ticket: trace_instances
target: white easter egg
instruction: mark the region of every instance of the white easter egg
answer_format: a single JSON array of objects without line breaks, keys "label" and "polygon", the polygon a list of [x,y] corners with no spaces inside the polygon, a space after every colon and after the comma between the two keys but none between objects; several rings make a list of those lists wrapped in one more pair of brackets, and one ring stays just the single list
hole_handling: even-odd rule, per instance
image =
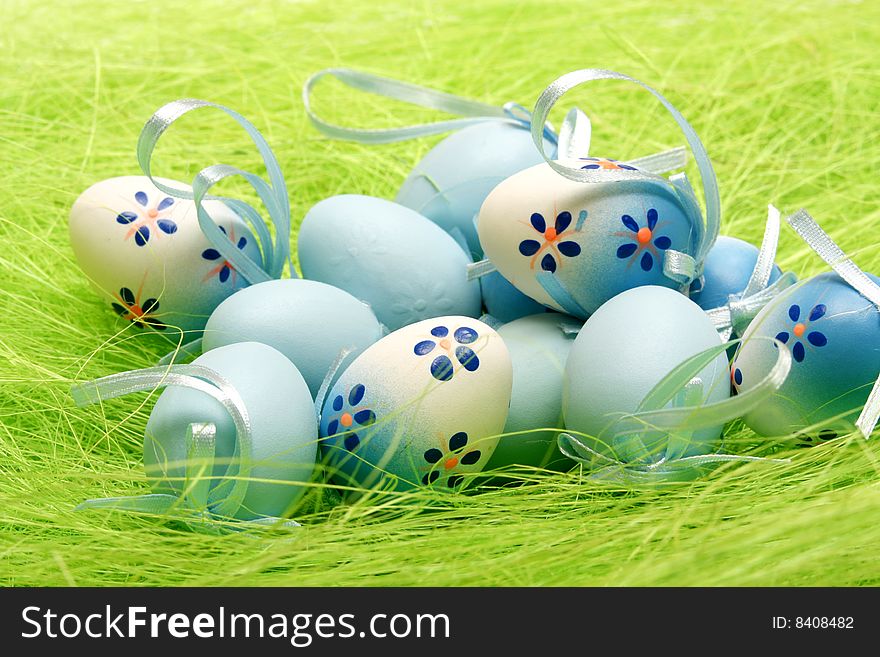
[{"label": "white easter egg", "polygon": [[497,332],[481,322],[464,316],[447,316],[422,321],[395,331],[366,349],[341,376],[325,398],[320,426],[323,448],[338,479],[369,489],[388,477],[399,491],[425,484],[446,489],[458,487],[464,475],[481,471],[492,455],[504,426],[510,401],[513,369],[507,348]]},{"label": "white easter egg", "polygon": [[493,189],[481,207],[478,225],[479,238],[486,255],[506,279],[527,296],[546,306],[584,319],[610,298],[633,287],[651,285],[677,288],[681,284],[664,275],[665,253],[670,249],[694,256],[704,232],[701,214],[692,192],[658,177],[638,177],[633,166],[595,158],[562,161],[570,167],[616,172],[631,171],[634,179],[592,183],[576,182],[563,177],[545,163],[524,170],[510,177]]},{"label": "white easter egg", "polygon": [[[655,461],[663,456],[669,446],[665,434],[643,444],[641,437],[628,435],[617,437],[612,436],[615,421],[624,415],[635,412],[644,397],[674,368],[690,357],[721,343],[718,333],[702,309],[682,294],[664,287],[646,286],[626,291],[605,303],[586,321],[572,347],[566,364],[563,392],[563,413],[566,428],[586,435],[580,439],[596,451],[614,455],[624,462],[648,458]],[[703,402],[719,402],[730,396],[729,370],[726,355],[722,353],[700,373]],[[716,445],[723,426],[696,431],[685,447],[676,443],[677,457],[706,453]]]},{"label": "white easter egg", "polygon": [[[196,206],[192,201],[172,197],[156,188],[146,176],[124,176],[101,181],[91,186],[77,198],[71,210],[69,224],[71,243],[79,265],[101,296],[107,300],[116,313],[141,328],[148,326],[162,331],[173,325],[185,331],[202,329],[211,313],[222,300],[249,283],[211,246],[199,227]],[[205,201],[203,205],[210,215],[242,252],[255,261],[260,263],[260,252],[254,236],[239,216],[220,201]],[[190,189],[187,185],[176,181],[156,179],[167,186]]]}]

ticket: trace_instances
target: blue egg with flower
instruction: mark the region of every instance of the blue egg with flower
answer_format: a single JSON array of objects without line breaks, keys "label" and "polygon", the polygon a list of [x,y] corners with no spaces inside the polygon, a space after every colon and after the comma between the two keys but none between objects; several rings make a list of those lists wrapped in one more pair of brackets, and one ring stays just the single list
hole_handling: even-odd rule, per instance
[{"label": "blue egg with flower", "polygon": [[[827,438],[851,431],[866,401],[880,370],[880,311],[835,273],[827,272],[808,279],[787,289],[757,315],[744,334],[731,367],[731,378],[734,392],[746,391],[768,372],[776,358],[777,344],[764,338],[774,338],[791,352],[793,363],[788,377],[780,389],[743,418],[747,425],[762,436],[784,436],[794,433]],[[880,278],[868,275],[875,282],[880,283]]]},{"label": "blue egg with flower", "polygon": [[339,288],[370,305],[377,318],[389,329],[394,330],[427,318],[455,314],[477,317],[482,313],[479,281],[467,281],[466,268],[471,260],[454,239],[435,224],[411,209],[387,200],[361,195],[340,195],[323,200],[311,208],[303,220],[298,237],[299,261],[305,278],[323,282]]},{"label": "blue egg with flower", "polygon": [[481,208],[478,223],[479,236],[486,255],[502,275],[524,294],[541,304],[562,312],[585,319],[611,298],[631,288],[650,285],[681,289],[682,281],[668,275],[664,269],[667,252],[673,251],[695,257],[704,238],[705,230],[700,212],[689,186],[668,181],[656,175],[643,175],[633,166],[601,158],[565,159],[564,164],[569,167],[632,177],[592,183],[576,182],[560,175],[545,162],[510,177],[492,191]]},{"label": "blue egg with flower", "polygon": [[509,352],[496,331],[478,320],[462,316],[442,316],[400,328],[369,347],[344,371],[323,400],[320,422],[321,443],[331,475],[342,485],[362,490],[384,485],[400,491],[427,485],[444,490],[457,490],[485,467],[495,449],[505,424],[511,397],[512,367]]},{"label": "blue egg with flower", "polygon": [[[508,121],[488,120],[455,132],[436,145],[415,167],[399,189],[395,201],[420,213],[447,231],[458,230],[464,235],[473,256],[480,259],[483,252],[474,222],[482,204],[491,190],[509,176],[542,162],[542,157],[536,149],[527,127]],[[544,148],[549,154],[555,150],[555,146],[545,139]]]}]

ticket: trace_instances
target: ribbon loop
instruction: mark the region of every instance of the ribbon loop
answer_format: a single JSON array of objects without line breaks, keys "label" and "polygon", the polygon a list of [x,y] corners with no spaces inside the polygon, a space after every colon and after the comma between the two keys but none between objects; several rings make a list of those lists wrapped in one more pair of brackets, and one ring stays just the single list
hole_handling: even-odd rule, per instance
[{"label": "ribbon loop", "polygon": [[[297,277],[290,258],[290,208],[286,184],[276,157],[266,141],[254,125],[237,112],[222,105],[197,99],[182,99],[167,104],[157,110],[144,126],[138,140],[137,157],[142,170],[157,188],[177,198],[193,200],[196,206],[200,228],[213,247],[251,284],[279,278],[286,264],[290,266],[290,276]],[[192,191],[165,185],[154,178],[151,169],[151,158],[158,141],[171,124],[190,111],[206,107],[219,109],[235,120],[246,132],[259,151],[267,172],[268,182],[256,175],[228,165],[215,165],[204,168],[194,179]],[[223,202],[254,228],[260,242],[261,262],[257,263],[240,251],[213,221],[203,204],[203,200],[217,200]],[[270,222],[274,225],[275,237],[273,242],[268,224],[254,208],[240,200],[208,195],[208,190],[217,183],[228,177],[243,177],[253,188],[266,208]]]},{"label": "ribbon loop", "polygon": [[[846,282],[880,311],[880,286],[869,277],[856,265],[818,224],[805,209],[800,209],[785,220],[808,245],[814,251]],[[880,372],[878,377],[858,418],[855,425],[866,439],[870,437],[880,420]]]},{"label": "ribbon loop", "polygon": [[[302,97],[306,112],[313,125],[323,134],[332,138],[368,144],[389,143],[453,131],[490,120],[508,122],[528,129],[531,125],[531,114],[524,108],[514,103],[508,103],[500,107],[465,98],[433,89],[385,77],[345,68],[329,68],[320,71],[309,77],[303,86]],[[353,89],[466,118],[452,119],[388,129],[363,129],[349,128],[324,121],[312,110],[311,98],[314,88],[322,79],[332,77]],[[550,125],[544,125],[539,132],[552,143],[557,144],[557,138]]]}]

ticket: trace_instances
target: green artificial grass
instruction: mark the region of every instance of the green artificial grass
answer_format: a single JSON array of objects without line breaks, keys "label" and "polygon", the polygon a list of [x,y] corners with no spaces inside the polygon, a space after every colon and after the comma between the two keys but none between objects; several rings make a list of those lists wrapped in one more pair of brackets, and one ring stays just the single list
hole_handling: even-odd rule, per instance
[{"label": "green artificial grass", "polygon": [[[154,110],[173,98],[198,97],[232,106],[255,123],[274,147],[289,184],[295,226],[314,202],[342,191],[392,197],[408,171],[439,137],[375,147],[325,140],[307,123],[299,97],[306,76],[328,65],[357,67],[499,104],[512,99],[530,107],[545,85],[564,72],[585,67],[608,67],[640,78],[665,93],[691,121],[712,155],[721,189],[724,233],[759,242],[768,201],[789,212],[804,205],[864,269],[880,273],[878,163],[880,159],[880,75],[876,66],[880,5],[868,2],[544,2],[169,2],[0,2],[0,584],[17,585],[880,585],[880,563],[873,552],[880,541],[880,444],[850,436],[809,449],[768,449],[738,422],[727,428],[728,450],[791,457],[791,463],[724,466],[698,482],[662,490],[623,490],[590,484],[578,470],[566,474],[534,473],[523,486],[455,496],[424,491],[342,504],[318,489],[296,518],[305,525],[292,542],[288,535],[196,534],[143,517],[72,511],[85,498],[145,492],[141,459],[142,433],[155,395],[135,395],[87,409],[75,409],[68,394],[72,383],[154,363],[169,344],[122,322],[96,296],[73,260],[65,222],[73,200],[95,180],[139,172],[134,149],[141,126]],[[607,81],[571,93],[551,118],[557,122],[575,102],[594,118],[594,153],[623,159],[683,143],[648,94]],[[208,163],[225,162],[259,171],[258,155],[235,124],[219,113],[201,112],[180,122],[158,148],[154,173],[187,181]],[[354,96],[328,82],[315,103],[324,116],[353,126],[386,127],[438,115],[372,97]],[[786,229],[778,262],[802,277],[825,270],[824,264]]]}]

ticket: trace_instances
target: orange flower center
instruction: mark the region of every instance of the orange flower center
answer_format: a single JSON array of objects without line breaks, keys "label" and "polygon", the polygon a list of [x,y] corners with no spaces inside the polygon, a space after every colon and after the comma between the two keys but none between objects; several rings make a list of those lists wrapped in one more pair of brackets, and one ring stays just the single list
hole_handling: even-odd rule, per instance
[{"label": "orange flower center", "polygon": [[138,317],[139,317],[143,316],[144,312],[140,306],[136,304],[131,306],[130,307],[130,312],[133,316]]},{"label": "orange flower center", "polygon": [[459,461],[457,457],[451,457],[445,461],[444,466],[446,470],[450,470],[458,465]]},{"label": "orange flower center", "polygon": [[451,344],[449,338],[445,338],[441,340],[440,339],[439,344],[442,348],[446,350],[450,349]]},{"label": "orange flower center", "polygon": [[340,423],[345,427],[350,427],[353,422],[353,418],[351,414],[346,412],[341,415],[340,419]]},{"label": "orange flower center", "polygon": [[152,209],[147,212],[147,213],[150,218],[156,218],[159,214],[157,210],[156,209]]},{"label": "orange flower center", "polygon": [[551,227],[545,230],[544,235],[546,241],[551,242],[557,239],[557,232],[555,228]]},{"label": "orange flower center", "polygon": [[652,237],[652,231],[647,227],[643,227],[638,230],[636,237],[639,243],[644,245],[650,242]]},{"label": "orange flower center", "polygon": [[806,329],[806,327],[803,323],[799,323],[794,326],[793,332],[797,338],[802,337]]}]

